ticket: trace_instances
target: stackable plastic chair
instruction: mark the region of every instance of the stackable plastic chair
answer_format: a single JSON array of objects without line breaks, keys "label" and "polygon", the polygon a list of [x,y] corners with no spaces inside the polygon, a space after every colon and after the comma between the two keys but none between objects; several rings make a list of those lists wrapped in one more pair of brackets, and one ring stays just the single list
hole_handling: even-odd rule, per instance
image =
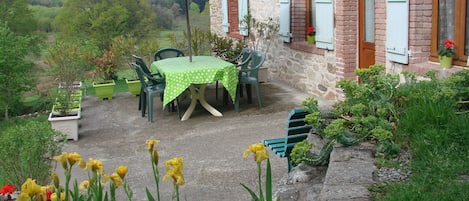
[{"label": "stackable plastic chair", "polygon": [[[251,60],[249,64],[244,69],[240,69],[239,76],[239,81],[237,89],[236,97],[235,102],[235,111],[239,113],[239,101],[242,88],[242,85],[253,85],[255,86],[257,95],[259,108],[263,107],[262,106],[262,98],[259,81],[258,77],[258,73],[259,69],[263,64],[265,60],[265,53],[258,51],[253,51],[251,55]],[[248,94],[248,99],[250,98],[250,94],[248,91],[247,96]]]},{"label": "stackable plastic chair", "polygon": [[[136,70],[142,86],[143,93],[141,93],[140,103],[142,107],[141,109],[142,117],[144,117],[147,109],[148,107],[148,120],[149,122],[153,122],[153,100],[154,96],[159,95],[160,98],[164,92],[165,86],[163,78],[155,78],[145,73],[139,65],[135,63],[134,63],[130,65],[132,66],[132,68]],[[179,106],[176,103],[176,108],[180,119],[180,117]],[[146,80],[150,80],[155,84],[150,84]],[[177,98],[176,101],[177,103]]]},{"label": "stackable plastic chair", "polygon": [[[158,50],[154,55],[154,61],[156,61],[169,58],[177,57],[181,57],[185,56],[183,52],[181,50],[174,48],[165,48]],[[170,111],[173,111],[175,106],[175,104],[173,100],[168,106]]]},{"label": "stackable plastic chair", "polygon": [[[135,63],[136,64],[140,66],[143,72],[151,76],[160,80],[163,78],[159,72],[153,73],[152,74],[142,58],[136,55],[132,55],[133,58]],[[141,110],[142,108],[142,104],[141,106],[142,101],[143,89],[144,86],[142,84],[139,96],[139,104],[138,109]],[[150,85],[155,85],[159,83],[156,83],[152,80],[144,80]],[[164,80],[163,81],[164,83]]]},{"label": "stackable plastic chair", "polygon": [[154,55],[154,61],[160,60],[168,58],[179,57],[185,56],[183,52],[181,50],[174,48],[165,48],[158,50]]},{"label": "stackable plastic chair", "polygon": [[149,69],[145,62],[144,62],[143,58],[140,58],[142,57],[136,55],[132,55],[133,58],[135,63],[139,65],[140,65],[140,66],[143,71],[144,72],[155,77],[155,76],[162,77],[160,73],[158,72],[152,73]]},{"label": "stackable plastic chair", "polygon": [[[253,51],[252,49],[248,48],[243,48],[239,55],[229,60],[226,60],[229,62],[235,64],[236,67],[240,69],[246,69],[251,59],[251,55]],[[223,89],[224,92],[223,103],[226,105],[228,101],[227,97],[228,95],[226,91],[224,90]],[[218,101],[218,80],[216,83],[216,98]],[[243,95],[242,93],[241,96]]]}]

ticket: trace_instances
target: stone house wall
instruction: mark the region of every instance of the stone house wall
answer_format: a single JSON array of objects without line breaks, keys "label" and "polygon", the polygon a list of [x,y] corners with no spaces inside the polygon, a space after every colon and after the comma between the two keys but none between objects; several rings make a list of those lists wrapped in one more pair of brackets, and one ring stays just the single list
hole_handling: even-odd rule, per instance
[{"label": "stone house wall", "polygon": [[[267,81],[279,81],[311,94],[316,97],[321,97],[330,100],[335,100],[335,86],[336,82],[335,71],[335,55],[331,52],[319,51],[321,54],[313,54],[307,52],[291,49],[288,44],[284,44],[279,38],[275,38],[270,41],[270,45],[267,52],[267,58],[264,64],[268,71],[267,76]],[[249,2],[250,14],[256,19],[260,21],[266,21],[269,17],[278,20],[279,13],[279,0],[259,0]],[[222,31],[221,24],[221,0],[210,0],[211,26],[211,31],[225,37],[227,34]],[[268,48],[261,44],[259,48],[264,51]]]},{"label": "stone house wall", "polygon": [[[316,97],[320,97],[329,100],[343,100],[343,93],[335,87],[338,81],[344,79],[357,79],[354,72],[358,67],[358,31],[359,27],[358,10],[358,2],[354,0],[348,0],[334,1],[334,50],[330,51],[306,45],[306,42],[298,40],[305,31],[298,29],[305,29],[305,0],[290,0],[292,5],[291,28],[294,35],[291,43],[284,43],[278,38],[272,39],[267,54],[267,59],[264,65],[268,70],[268,81],[279,81],[311,94]],[[385,65],[387,73],[400,73],[404,71],[416,72],[421,75],[430,70],[440,70],[439,64],[434,62],[430,61],[430,52],[432,36],[432,0],[409,0],[409,43],[408,48],[411,52],[408,64],[402,64],[390,61],[386,57],[386,0],[375,0],[375,63]],[[249,0],[249,13],[256,19],[261,21],[270,17],[278,20],[280,9],[279,0]],[[222,31],[221,24],[222,17],[221,6],[221,0],[210,0],[211,26],[211,31],[223,36],[228,36]],[[461,70],[462,66],[449,69],[449,73]],[[265,45],[260,48],[265,50]]]}]

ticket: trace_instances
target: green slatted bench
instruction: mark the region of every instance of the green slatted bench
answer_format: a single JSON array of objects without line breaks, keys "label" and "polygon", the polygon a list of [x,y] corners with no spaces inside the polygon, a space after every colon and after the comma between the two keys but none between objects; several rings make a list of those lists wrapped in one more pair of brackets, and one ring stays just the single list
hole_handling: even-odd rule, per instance
[{"label": "green slatted bench", "polygon": [[279,138],[267,139],[260,141],[275,154],[280,157],[287,157],[288,161],[288,171],[290,172],[293,167],[291,163],[290,153],[296,143],[300,142],[307,138],[309,133],[313,126],[307,124],[304,120],[305,116],[309,113],[303,109],[297,108],[291,111],[288,116],[286,132],[285,133],[285,137]]}]

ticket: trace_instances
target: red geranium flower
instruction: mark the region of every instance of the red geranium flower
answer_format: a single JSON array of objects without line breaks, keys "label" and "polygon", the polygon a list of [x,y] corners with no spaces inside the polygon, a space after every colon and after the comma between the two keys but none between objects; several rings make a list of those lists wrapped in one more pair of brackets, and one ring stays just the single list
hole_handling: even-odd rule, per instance
[{"label": "red geranium flower", "polygon": [[0,194],[3,195],[9,194],[13,193],[16,189],[16,187],[12,185],[8,184],[5,184],[0,190]]},{"label": "red geranium flower", "polygon": [[438,50],[438,54],[439,56],[443,56],[452,57],[454,54],[455,41],[453,40],[447,39],[443,41],[440,50]]},{"label": "red geranium flower", "polygon": [[312,36],[316,35],[315,34],[315,27],[311,26],[309,27],[308,27],[307,31],[307,35]]},{"label": "red geranium flower", "polygon": [[51,190],[47,189],[46,192],[46,200],[49,200],[47,201],[51,200],[51,196],[52,194]]}]

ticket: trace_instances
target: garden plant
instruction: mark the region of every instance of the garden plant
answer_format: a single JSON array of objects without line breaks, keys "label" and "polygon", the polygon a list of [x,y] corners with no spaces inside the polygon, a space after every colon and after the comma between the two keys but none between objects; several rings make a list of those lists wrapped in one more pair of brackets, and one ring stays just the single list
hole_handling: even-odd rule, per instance
[{"label": "garden plant", "polygon": [[[469,121],[467,100],[469,100],[469,70],[464,70],[457,72],[446,78],[438,78],[435,71],[429,71],[426,75],[427,79],[418,81],[414,73],[404,72],[405,82],[401,82],[397,76],[383,73],[384,67],[377,65],[356,71],[361,83],[349,80],[339,81],[338,86],[342,88],[346,96],[345,100],[335,105],[332,113],[322,113],[317,108],[317,102],[311,98],[305,100],[302,105],[311,113],[304,119],[313,126],[313,132],[325,138],[327,142],[317,156],[308,151],[315,145],[308,141],[297,143],[291,153],[293,163],[297,164],[304,162],[313,165],[326,165],[334,144],[340,142],[346,146],[365,141],[376,144],[375,156],[377,167],[386,166],[395,169],[401,169],[412,173],[409,177],[396,181],[383,181],[369,187],[375,200],[463,200],[469,196],[465,190],[469,185],[466,179],[468,163],[466,159],[469,152],[467,145],[469,138],[467,132],[469,125]],[[411,159],[410,163],[404,165],[399,163],[402,152],[410,153]]]},{"label": "garden plant", "polygon": [[50,170],[52,163],[51,158],[60,153],[65,141],[65,136],[51,128],[46,117],[42,116],[43,117],[30,119],[17,119],[8,126],[0,126],[2,133],[0,136],[0,170],[0,178],[12,185],[19,187],[27,178],[32,177],[41,183],[48,183],[50,180]]},{"label": "garden plant", "polygon": [[[64,151],[62,154],[54,156],[53,160],[60,164],[64,171],[65,180],[62,184],[58,176],[54,171],[51,175],[52,181],[49,186],[47,180],[38,180],[33,177],[27,177],[21,185],[17,184],[13,185],[7,184],[1,190],[11,192],[19,186],[20,193],[17,199],[19,201],[30,201],[34,200],[53,201],[61,200],[66,201],[112,201],[116,200],[116,189],[122,188],[128,200],[133,200],[133,192],[126,180],[126,176],[129,170],[127,166],[122,165],[117,167],[114,172],[110,174],[106,174],[104,170],[104,166],[101,160],[91,158],[86,162],[79,153],[75,152],[68,153]],[[272,200],[272,190],[271,169],[268,151],[261,142],[249,146],[243,153],[243,159],[247,158],[251,152],[258,168],[258,194],[245,185],[241,184],[248,192],[254,201],[267,201]],[[165,167],[166,173],[163,178],[163,182],[172,179],[174,189],[172,199],[179,201],[180,197],[179,189],[185,182],[183,172],[183,158],[179,157],[169,159],[165,163]],[[161,141],[149,138],[146,142],[146,147],[149,153],[154,180],[156,185],[155,196],[152,194],[150,189],[146,188],[146,193],[148,201],[160,201],[159,183],[160,179],[158,164],[159,160],[158,151],[155,146]],[[88,178],[79,183],[76,179],[71,185],[72,169],[78,166],[87,172]],[[262,186],[262,161],[267,161],[265,177],[265,190]],[[46,185],[40,185],[42,182]]]}]

